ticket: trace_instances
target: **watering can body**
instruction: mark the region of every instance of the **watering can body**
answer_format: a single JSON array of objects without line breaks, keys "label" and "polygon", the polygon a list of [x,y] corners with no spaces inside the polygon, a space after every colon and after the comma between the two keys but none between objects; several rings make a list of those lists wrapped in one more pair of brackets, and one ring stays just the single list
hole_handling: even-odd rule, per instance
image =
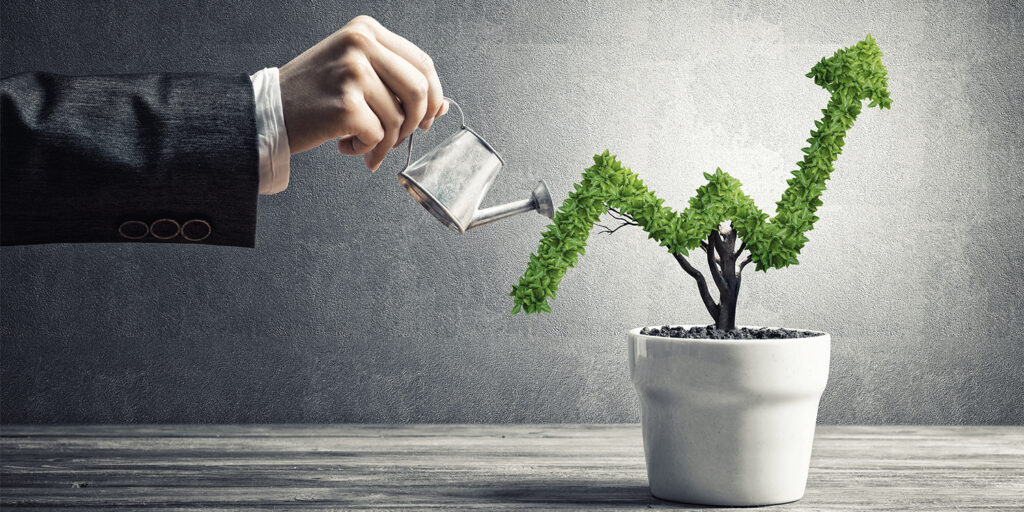
[{"label": "watering can body", "polygon": [[445,225],[461,233],[478,226],[519,213],[535,210],[549,218],[553,218],[554,208],[547,186],[541,181],[528,199],[479,210],[480,205],[504,164],[498,152],[478,134],[465,126],[463,115],[463,124],[459,130],[411,164],[412,138],[410,134],[406,168],[397,176],[400,182],[420,204]]}]

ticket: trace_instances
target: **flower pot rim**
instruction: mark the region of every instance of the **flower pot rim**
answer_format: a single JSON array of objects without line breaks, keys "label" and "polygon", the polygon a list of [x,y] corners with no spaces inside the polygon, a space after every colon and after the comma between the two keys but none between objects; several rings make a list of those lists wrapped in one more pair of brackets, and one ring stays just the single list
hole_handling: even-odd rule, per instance
[{"label": "flower pot rim", "polygon": [[[703,327],[707,324],[696,325],[682,324],[663,324],[636,328],[629,330],[628,335],[646,339],[657,340],[666,342],[693,343],[701,343],[711,345],[751,345],[784,344],[815,341],[830,340],[830,334],[826,332],[808,329],[786,327],[785,329],[815,333],[815,335],[795,338],[760,339],[721,339],[699,338],[680,338],[640,334],[641,329],[652,327],[661,328],[666,325],[673,327],[681,327],[687,329],[694,327]],[[776,329],[780,327],[763,326],[737,325],[737,328],[749,328],[753,329],[768,328]]]}]

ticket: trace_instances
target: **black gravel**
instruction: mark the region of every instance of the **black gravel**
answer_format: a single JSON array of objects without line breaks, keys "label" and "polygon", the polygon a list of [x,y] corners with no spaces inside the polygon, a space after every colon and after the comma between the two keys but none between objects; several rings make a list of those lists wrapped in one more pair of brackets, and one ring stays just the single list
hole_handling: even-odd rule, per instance
[{"label": "black gravel", "polygon": [[693,327],[688,329],[678,326],[666,326],[659,327],[646,327],[641,330],[640,334],[655,336],[677,338],[716,339],[782,339],[810,337],[820,335],[814,332],[779,328],[750,328],[744,327],[732,330],[720,330],[713,325]]}]

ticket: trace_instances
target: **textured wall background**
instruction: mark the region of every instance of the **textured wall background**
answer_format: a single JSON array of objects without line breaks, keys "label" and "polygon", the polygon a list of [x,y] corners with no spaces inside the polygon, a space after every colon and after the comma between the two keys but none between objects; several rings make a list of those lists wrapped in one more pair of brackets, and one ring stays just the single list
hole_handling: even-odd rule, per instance
[{"label": "textured wall background", "polygon": [[[5,1],[2,8],[2,74],[38,69],[71,74],[165,71],[248,72],[283,63],[360,13],[369,13],[434,55],[447,94],[462,102],[471,124],[501,150],[508,163],[488,201],[524,198],[538,178],[545,178],[560,202],[594,153],[610,147],[673,207],[683,208],[706,172],[720,166],[737,177],[762,208],[771,211],[828,94],[803,76],[816,61],[873,33],[886,55],[894,109],[864,112],[850,134],[800,266],[767,274],[748,272],[740,302],[740,323],[822,329],[834,334],[832,378],[819,417],[825,423],[1024,423],[1024,342],[1021,295],[1024,216],[1024,9],[1019,2],[702,2],[694,6],[652,1],[534,2],[429,1],[402,2],[156,1]],[[565,279],[553,314],[540,317],[509,316],[509,293],[546,223],[540,216],[521,216],[460,236],[445,229],[410,199],[394,178],[403,159],[394,154],[375,175],[327,145],[292,159],[292,184],[285,193],[261,199],[257,250],[178,246],[98,245],[3,248],[0,252],[2,305],[2,422],[627,422],[639,419],[626,368],[624,331],[640,325],[708,321],[691,279],[638,229],[591,238],[591,248]],[[449,118],[426,137],[436,141],[457,122]]]}]

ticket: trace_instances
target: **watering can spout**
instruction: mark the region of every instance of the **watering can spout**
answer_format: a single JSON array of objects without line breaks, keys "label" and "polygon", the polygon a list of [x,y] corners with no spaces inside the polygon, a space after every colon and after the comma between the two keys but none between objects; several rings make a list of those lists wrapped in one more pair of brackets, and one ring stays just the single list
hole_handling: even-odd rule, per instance
[{"label": "watering can spout", "polygon": [[475,212],[471,221],[466,229],[472,229],[481,225],[487,224],[506,217],[535,210],[539,213],[549,218],[554,218],[554,208],[550,192],[545,182],[541,180],[534,189],[530,198],[483,209]]}]

